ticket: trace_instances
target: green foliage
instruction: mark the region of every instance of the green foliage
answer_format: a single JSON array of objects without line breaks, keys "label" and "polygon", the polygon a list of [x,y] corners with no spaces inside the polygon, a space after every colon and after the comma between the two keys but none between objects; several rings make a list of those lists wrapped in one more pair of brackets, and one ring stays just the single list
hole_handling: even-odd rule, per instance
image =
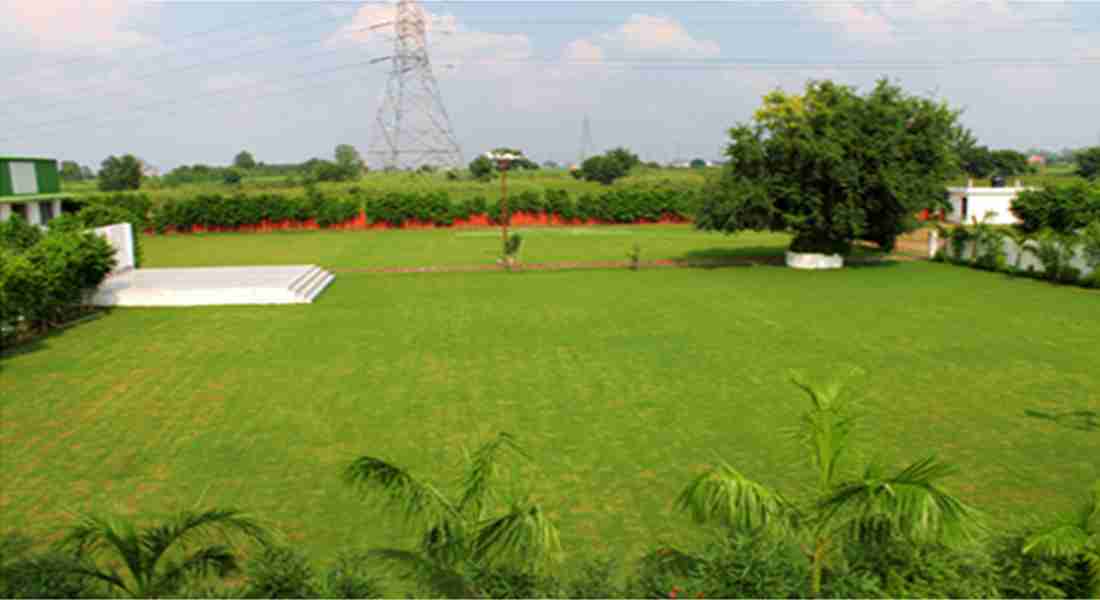
[{"label": "green foliage", "polygon": [[429,588],[445,595],[469,596],[477,589],[479,573],[502,568],[533,575],[539,573],[557,559],[561,549],[557,529],[539,505],[515,498],[502,507],[500,500],[500,459],[502,454],[526,455],[509,434],[502,433],[467,457],[467,468],[462,479],[462,489],[457,500],[449,499],[434,486],[383,460],[368,456],[357,459],[345,469],[345,481],[358,487],[419,530],[420,543],[416,551],[389,549],[375,551],[372,555],[420,581]]},{"label": "green foliage", "polygon": [[648,554],[639,563],[631,586],[635,597],[692,599],[697,598],[800,598],[805,596],[805,583],[810,573],[810,563],[796,545],[784,539],[760,535],[735,535],[717,540],[695,555],[686,554],[670,548],[662,548]]},{"label": "green foliage", "polygon": [[472,177],[476,179],[483,180],[490,179],[495,171],[496,167],[492,160],[483,155],[479,155],[475,159],[471,161],[468,167]]},{"label": "green foliage", "polygon": [[348,177],[348,179],[357,179],[361,175],[364,168],[364,162],[357,149],[353,146],[346,144],[340,144],[335,147],[334,154],[335,163],[339,166]]},{"label": "green foliage", "polygon": [[636,155],[624,148],[617,148],[600,155],[590,157],[583,162],[577,174],[579,178],[589,181],[599,182],[604,185],[610,185],[616,180],[626,176],[640,161]]},{"label": "green foliage", "polygon": [[236,169],[249,170],[256,167],[256,162],[252,154],[246,150],[243,150],[234,157],[233,165]]},{"label": "green foliage", "polygon": [[306,598],[319,597],[315,582],[315,574],[306,556],[294,548],[285,546],[267,546],[245,564],[244,573],[248,580],[247,598]]},{"label": "green foliage", "polygon": [[61,161],[60,166],[59,175],[62,181],[66,181],[70,182],[83,180],[84,176],[79,164],[73,161]]},{"label": "green foliage", "polygon": [[993,173],[1006,177],[1026,174],[1031,171],[1028,162],[1028,157],[1019,151],[1007,150],[999,150],[991,152],[991,158],[993,165]]},{"label": "green foliage", "polygon": [[139,527],[129,520],[87,515],[69,529],[58,545],[80,561],[71,572],[99,579],[110,587],[113,595],[124,595],[136,598],[154,598],[176,594],[189,580],[211,576],[223,578],[239,570],[234,548],[226,544],[241,537],[267,545],[269,538],[267,530],[238,511],[213,509],[200,512],[184,511],[151,526]]},{"label": "green foliage", "polygon": [[1050,229],[1062,233],[1077,231],[1095,221],[1100,221],[1100,183],[1089,184],[1081,182],[1067,184],[1050,185],[1040,189],[1022,191],[1012,204],[1011,211],[1020,220],[1019,227],[1025,232],[1034,233],[1044,229]]},{"label": "green foliage", "polygon": [[42,228],[29,224],[21,215],[12,215],[9,219],[0,222],[0,250],[6,250],[22,252],[39,242],[43,236]]},{"label": "green foliage", "polygon": [[696,158],[691,161],[689,165],[692,168],[701,169],[706,167],[707,165],[706,161],[702,159]]},{"label": "green foliage", "polygon": [[1070,262],[1074,256],[1077,243],[1076,236],[1045,229],[1037,238],[1037,245],[1029,245],[1024,247],[1023,251],[1032,255],[1043,265],[1043,278],[1053,282],[1063,282],[1076,283],[1077,276],[1072,276]]},{"label": "green foliage", "polygon": [[978,146],[976,140],[968,130],[960,129],[955,144],[955,150],[959,158],[961,170],[970,177],[982,179],[991,175],[996,167],[991,151],[985,146]]},{"label": "green foliage", "polygon": [[306,163],[307,169],[306,174],[303,179],[307,183],[352,181],[358,178],[361,174],[361,164],[342,164],[318,159],[314,159]]},{"label": "green foliage", "polygon": [[222,181],[228,185],[237,185],[241,183],[243,177],[240,171],[236,168],[225,169]]},{"label": "green foliage", "polygon": [[[830,575],[825,589],[836,588],[850,581],[873,582],[873,587],[878,589],[874,596],[892,598],[916,598],[935,597],[958,598],[1002,598],[1001,582],[997,567],[985,548],[976,544],[956,547],[939,544],[910,544],[902,540],[893,540],[885,544],[865,545],[853,544],[845,546],[845,564]],[[827,593],[830,597],[846,597],[854,594]]]},{"label": "green foliage", "polygon": [[135,156],[128,154],[120,157],[110,156],[102,162],[98,177],[98,188],[102,191],[136,190],[140,188],[143,175],[141,162]]},{"label": "green foliage", "polygon": [[98,596],[98,586],[93,578],[78,572],[78,564],[70,555],[54,550],[37,550],[34,539],[15,532],[11,532],[0,536],[0,598],[89,598]]},{"label": "green foliage", "polygon": [[630,268],[635,271],[639,270],[641,259],[641,247],[639,243],[635,242],[630,251],[626,254],[630,262]]},{"label": "green foliage", "polygon": [[1100,219],[1097,219],[1088,226],[1084,231],[1081,238],[1085,260],[1088,265],[1096,272],[1100,272]]},{"label": "green foliage", "polygon": [[794,250],[832,253],[847,250],[854,240],[865,239],[891,251],[898,236],[917,227],[913,214],[942,199],[944,181],[958,169],[957,158],[950,142],[958,136],[956,112],[932,100],[909,96],[898,87],[882,80],[870,93],[860,96],[851,88],[827,81],[810,83],[802,96],[788,96],[779,91],[767,96],[753,123],[739,125],[730,130],[729,161],[720,178],[713,183],[695,221],[698,228],[733,233],[746,230],[790,231],[795,234]]},{"label": "green foliage", "polygon": [[1097,146],[1077,151],[1074,155],[1074,159],[1077,165],[1077,173],[1084,178],[1091,180],[1095,180],[1100,177],[1100,146]]},{"label": "green foliage", "polygon": [[891,475],[872,462],[857,477],[844,477],[842,467],[849,448],[853,424],[850,404],[839,381],[824,385],[812,385],[796,377],[793,382],[805,392],[812,406],[803,416],[796,435],[817,475],[814,497],[805,503],[792,503],[762,484],[752,481],[726,463],[702,473],[681,494],[676,507],[692,515],[696,522],[720,524],[724,536],[739,535],[783,534],[806,544],[811,557],[809,595],[821,595],[826,567],[836,559],[836,546],[845,542],[866,545],[883,545],[899,540],[910,544],[952,541],[969,537],[975,532],[980,519],[976,511],[937,485],[954,470],[930,457],[916,462]]}]

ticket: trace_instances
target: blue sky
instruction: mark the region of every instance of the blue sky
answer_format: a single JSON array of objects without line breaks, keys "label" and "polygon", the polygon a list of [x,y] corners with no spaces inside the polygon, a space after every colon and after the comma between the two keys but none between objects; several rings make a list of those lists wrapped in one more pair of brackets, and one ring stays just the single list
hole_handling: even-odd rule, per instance
[{"label": "blue sky", "polygon": [[[907,0],[875,1],[833,0],[734,2],[522,1],[423,3],[432,23],[432,54],[444,101],[467,159],[494,146],[519,146],[536,160],[574,161],[578,155],[582,120],[588,114],[597,150],[625,144],[649,160],[719,158],[729,126],[750,117],[762,94],[777,87],[796,91],[810,78],[828,78],[863,87],[886,75],[913,92],[935,96],[965,110],[963,121],[990,147],[1057,148],[1100,144],[1100,2]],[[348,142],[366,153],[388,66],[367,61],[388,54],[389,40],[369,26],[385,20],[392,7],[382,3],[326,2],[212,2],[132,3],[103,0],[4,0],[0,7],[0,67],[7,76],[0,85],[0,154],[46,155],[96,165],[109,154],[133,153],[163,170],[189,163],[225,164],[242,148],[266,162],[293,162],[331,155],[334,145]]]}]

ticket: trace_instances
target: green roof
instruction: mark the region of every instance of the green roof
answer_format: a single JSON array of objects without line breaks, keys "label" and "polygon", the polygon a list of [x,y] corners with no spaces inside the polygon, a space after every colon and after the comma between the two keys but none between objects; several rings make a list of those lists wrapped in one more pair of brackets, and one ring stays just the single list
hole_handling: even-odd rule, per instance
[{"label": "green roof", "polygon": [[57,162],[56,159],[51,158],[37,157],[3,156],[0,156],[0,161],[42,161]]},{"label": "green roof", "polygon": [[51,193],[47,194],[27,194],[11,196],[0,196],[0,204],[14,204],[36,202],[48,200],[60,200],[73,198],[75,195],[71,193]]}]

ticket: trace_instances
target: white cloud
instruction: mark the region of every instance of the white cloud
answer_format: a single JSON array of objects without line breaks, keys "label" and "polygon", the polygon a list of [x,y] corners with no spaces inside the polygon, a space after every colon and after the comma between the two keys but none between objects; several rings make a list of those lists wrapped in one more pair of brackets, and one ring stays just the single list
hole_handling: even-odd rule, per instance
[{"label": "white cloud", "polygon": [[721,51],[720,46],[716,41],[695,39],[679,21],[667,17],[642,14],[635,14],[625,23],[613,31],[601,35],[594,41],[607,52],[632,56],[663,56],[681,58],[710,58],[718,56]]},{"label": "white cloud", "polygon": [[102,51],[126,48],[154,43],[154,39],[135,30],[132,25],[133,19],[140,14],[158,9],[155,4],[138,4],[113,0],[89,0],[78,2],[67,0],[32,0],[19,2],[4,13],[4,18],[0,20],[0,30],[8,36],[18,39],[31,40],[37,48],[45,52],[62,52],[75,49]]},{"label": "white cloud", "polygon": [[[425,20],[425,27],[432,57],[437,64],[451,62],[480,62],[487,65],[498,63],[505,64],[530,58],[532,54],[532,46],[528,35],[496,33],[473,30],[466,27],[455,16],[437,14],[421,9]],[[384,55],[392,54],[393,28],[384,26],[396,20],[395,7],[367,4],[358,10],[349,22],[329,38],[329,44],[353,43],[367,46],[369,51]]]},{"label": "white cloud", "polygon": [[570,42],[566,47],[563,53],[563,59],[567,62],[596,63],[602,62],[604,58],[604,52],[600,47],[588,40],[581,39]]}]

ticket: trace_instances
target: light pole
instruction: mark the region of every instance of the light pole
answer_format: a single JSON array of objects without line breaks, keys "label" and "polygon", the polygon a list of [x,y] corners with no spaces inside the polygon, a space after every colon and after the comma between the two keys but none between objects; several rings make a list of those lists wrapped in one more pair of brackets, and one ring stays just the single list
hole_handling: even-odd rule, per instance
[{"label": "light pole", "polygon": [[[485,156],[491,160],[495,161],[502,177],[501,199],[502,253],[507,249],[508,238],[508,227],[510,223],[510,215],[507,204],[507,173],[512,162],[521,157],[510,153],[498,153],[488,152]],[[507,256],[503,258],[507,261]]]}]

